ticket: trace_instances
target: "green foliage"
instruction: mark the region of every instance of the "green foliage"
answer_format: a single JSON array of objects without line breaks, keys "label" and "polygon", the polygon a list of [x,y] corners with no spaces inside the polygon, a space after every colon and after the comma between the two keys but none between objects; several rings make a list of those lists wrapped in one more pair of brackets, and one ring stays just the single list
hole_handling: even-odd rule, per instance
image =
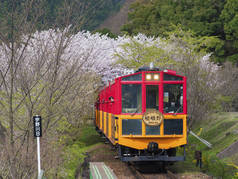
[{"label": "green foliage", "polygon": [[166,32],[173,31],[175,25],[181,24],[182,28],[185,30],[191,29],[198,36],[219,37],[219,42],[218,40],[210,46],[210,51],[214,53],[214,61],[221,63],[228,60],[238,64],[238,57],[237,59],[238,49],[238,1],[236,0],[229,0],[225,2],[218,0],[196,0],[192,1],[184,0],[177,1],[171,0],[154,0],[152,1],[137,2],[131,6],[131,11],[128,16],[129,22],[122,27],[122,32],[131,35],[136,34],[140,32],[150,36],[158,36],[162,37],[166,36]]},{"label": "green foliage", "polygon": [[224,27],[224,29],[223,34],[224,32],[227,45],[226,43],[227,50],[226,53],[228,57],[228,60],[232,62],[236,62],[237,64],[238,58],[238,1],[236,0],[227,0],[223,10],[220,16],[220,19],[222,20]]},{"label": "green foliage", "polygon": [[100,137],[96,132],[94,126],[89,125],[85,125],[80,128],[77,128],[78,133],[76,135],[74,132],[74,139],[72,142],[68,142],[69,138],[65,138],[64,137],[65,141],[60,141],[66,144],[64,148],[64,155],[62,156],[64,159],[64,168],[62,168],[60,173],[59,174],[60,177],[65,178],[74,179],[75,177],[75,173],[77,169],[83,161],[85,157],[85,153],[91,148],[98,144],[100,141]]},{"label": "green foliage", "polygon": [[224,162],[219,159],[215,156],[212,156],[208,154],[206,154],[203,158],[203,163],[204,163],[203,167],[203,171],[208,172],[208,173],[214,175],[212,176],[220,177],[226,179],[232,178],[232,177],[234,174],[234,168],[229,166]]},{"label": "green foliage", "polygon": [[179,1],[167,0],[156,0],[152,1],[148,1],[144,3],[138,3],[131,6],[132,11],[129,15],[130,24],[129,22],[130,29],[132,34],[145,31],[149,35],[163,35],[163,33],[169,30],[172,30],[172,24],[179,25],[177,24],[182,24],[185,29],[191,29],[200,35],[217,35],[221,27],[221,22],[219,22],[219,14],[223,8],[223,4],[221,1],[217,0],[215,2],[211,0],[199,0],[191,1],[183,0]]},{"label": "green foliage", "polygon": [[116,53],[115,56],[118,60],[117,62],[127,67],[136,69],[141,66],[148,65],[153,62],[155,66],[164,67],[168,67],[172,65],[179,67],[179,66],[184,69],[185,68],[184,63],[186,58],[189,57],[187,61],[190,65],[199,61],[209,50],[212,47],[216,44],[219,44],[220,40],[215,37],[207,37],[209,36],[198,37],[191,31],[184,31],[180,25],[178,26],[173,25],[172,28],[176,30],[165,33],[166,38],[161,39],[153,40],[153,44],[147,41],[140,42],[133,38],[131,38],[129,42],[125,43],[121,46],[123,53]]},{"label": "green foliage", "polygon": [[[114,56],[118,58],[117,64],[118,63],[119,63],[126,67],[131,68],[137,69],[142,66],[145,65],[149,65],[151,61],[152,63],[153,61],[156,66],[164,67],[163,66],[174,63],[174,61],[170,59],[169,58],[166,54],[166,52],[163,48],[157,47],[160,45],[158,44],[152,44],[152,45],[147,42],[141,43],[132,38],[131,37],[131,41],[122,45],[121,46],[124,52],[123,54],[118,53]],[[128,55],[123,55],[126,53]]]},{"label": "green foliage", "polygon": [[81,144],[82,145],[77,144],[73,144],[73,145],[66,147],[65,154],[65,169],[66,175],[65,177],[69,179],[74,179],[75,177],[75,173],[77,168],[79,164],[83,162],[84,154],[84,153],[86,150],[86,148]]},{"label": "green foliage", "polygon": [[[74,0],[70,1],[58,0],[43,0],[41,1],[44,11],[40,11],[39,9],[34,9],[34,3],[27,16],[27,20],[30,21],[34,19],[38,14],[39,16],[36,23],[39,30],[52,28],[59,27],[64,27],[70,25],[70,24],[74,26],[78,29],[91,30],[95,29],[101,23],[110,15],[114,12],[119,10],[120,7],[123,0]],[[7,14],[13,10],[18,15],[24,14],[25,8],[29,5],[28,1],[23,0],[15,2],[14,6],[12,8],[12,2],[10,1],[4,0],[0,2],[0,25],[4,26],[4,23],[11,23],[11,15]],[[7,32],[7,28],[5,31]]]},{"label": "green foliage", "polygon": [[226,35],[227,40],[233,40],[234,38],[237,39],[238,31],[238,1],[236,0],[227,0],[226,4],[225,5],[223,10],[222,11],[220,18],[223,20],[224,24],[224,31]]},{"label": "green foliage", "polygon": [[[190,136],[189,141],[190,145],[186,148],[186,159],[185,161],[180,163],[181,162],[175,163],[175,165],[171,167],[173,168],[177,171],[186,173],[189,172],[200,172],[206,173],[211,176],[220,178],[221,177],[225,179],[229,179],[235,176],[235,170],[233,166],[231,166],[227,165],[227,163],[217,158],[214,154],[209,151],[204,152],[204,149],[200,148],[198,140],[192,140]],[[194,156],[196,150],[202,150],[202,168],[196,167],[196,160]],[[183,155],[183,151],[182,148],[178,148],[177,151],[179,155]]]}]

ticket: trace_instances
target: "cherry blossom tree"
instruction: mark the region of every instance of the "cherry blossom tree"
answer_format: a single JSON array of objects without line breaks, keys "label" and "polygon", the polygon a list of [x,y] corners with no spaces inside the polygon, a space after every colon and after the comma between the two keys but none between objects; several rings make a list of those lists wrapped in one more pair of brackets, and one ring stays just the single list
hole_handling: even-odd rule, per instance
[{"label": "cherry blossom tree", "polygon": [[[100,79],[98,74],[94,71],[95,67],[99,71],[104,69],[100,67],[100,63],[95,63],[95,60],[98,55],[105,55],[105,52],[100,54],[100,49],[96,49],[97,36],[92,38],[91,34],[81,32],[73,36],[71,26],[65,29],[51,29],[46,31],[36,32],[37,19],[41,16],[42,7],[38,6],[36,1],[24,1],[26,7],[26,11],[15,11],[14,5],[15,1],[13,1],[12,5],[10,33],[0,32],[0,111],[1,115],[0,120],[1,139],[0,144],[0,161],[1,165],[0,170],[0,177],[7,178],[36,178],[36,154],[35,156],[36,145],[33,139],[32,116],[36,114],[42,115],[43,119],[43,130],[44,136],[41,141],[44,149],[42,152],[43,161],[46,161],[43,165],[44,170],[49,172],[53,175],[56,174],[57,169],[62,166],[62,161],[59,156],[62,152],[61,147],[55,144],[59,139],[56,135],[63,132],[65,127],[81,125],[82,117],[90,112],[89,105],[93,104],[95,91],[100,84]],[[40,13],[34,13],[38,16],[29,18],[29,11],[33,11],[33,7]],[[64,18],[67,20],[67,13]],[[83,43],[87,40],[87,45]],[[63,129],[62,124],[66,124]]]},{"label": "cherry blossom tree", "polygon": [[7,43],[3,42],[0,48],[0,72],[1,76],[0,80],[1,88],[0,98],[1,98],[0,109],[1,115],[0,119],[2,131],[2,136],[7,139],[2,141],[0,145],[2,153],[4,157],[0,158],[2,165],[0,169],[0,173],[3,177],[22,178],[36,177],[36,166],[32,164],[36,161],[35,151],[36,147],[33,139],[32,124],[32,116],[39,113],[43,118],[43,132],[44,136],[41,141],[44,148],[42,152],[43,159],[43,167],[46,172],[51,172],[54,176],[53,168],[56,172],[58,167],[62,167],[62,161],[58,159],[62,151],[60,146],[52,145],[53,141],[60,140],[59,136],[69,127],[79,127],[84,121],[85,116],[90,116],[95,98],[95,93],[102,84],[101,80],[107,81],[124,72],[122,67],[113,68],[113,55],[119,41],[97,34],[92,34],[88,32],[79,32],[75,34],[71,33],[71,26],[63,30],[57,29],[52,29],[45,31],[36,32],[19,37],[16,43],[14,53]]}]

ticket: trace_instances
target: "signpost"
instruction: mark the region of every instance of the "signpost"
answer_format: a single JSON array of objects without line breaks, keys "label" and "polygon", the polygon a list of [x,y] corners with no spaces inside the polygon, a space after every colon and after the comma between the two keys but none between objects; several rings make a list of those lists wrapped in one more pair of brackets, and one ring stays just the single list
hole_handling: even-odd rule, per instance
[{"label": "signpost", "polygon": [[38,167],[38,179],[41,179],[42,175],[41,169],[40,158],[40,137],[42,137],[42,129],[41,120],[41,116],[37,115],[35,116],[33,116],[34,133],[34,137],[38,138],[37,139],[37,151]]}]

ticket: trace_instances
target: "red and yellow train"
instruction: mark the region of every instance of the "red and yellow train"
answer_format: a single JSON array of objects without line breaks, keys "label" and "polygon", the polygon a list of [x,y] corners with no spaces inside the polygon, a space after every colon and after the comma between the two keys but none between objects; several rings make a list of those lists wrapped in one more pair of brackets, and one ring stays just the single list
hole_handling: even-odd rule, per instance
[{"label": "red and yellow train", "polygon": [[[177,75],[175,71],[169,70],[160,71],[157,69],[152,69],[145,67],[139,69],[136,73],[116,78],[114,83],[109,85],[100,91],[96,105],[96,113],[95,122],[96,128],[108,138],[112,144],[118,147],[119,156],[122,161],[181,161],[185,159],[185,146],[187,143],[187,111],[186,88],[186,76]],[[176,147],[184,147],[184,154],[181,156],[176,156]]]}]

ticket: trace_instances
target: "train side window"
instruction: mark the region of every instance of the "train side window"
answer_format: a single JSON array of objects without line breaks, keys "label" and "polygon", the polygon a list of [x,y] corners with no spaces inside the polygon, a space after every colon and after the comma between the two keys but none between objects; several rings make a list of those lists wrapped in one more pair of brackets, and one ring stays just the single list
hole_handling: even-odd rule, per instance
[{"label": "train side window", "polygon": [[183,85],[181,84],[164,84],[164,97],[163,101],[164,107],[164,112],[167,113],[182,113],[183,111]]},{"label": "train side window", "polygon": [[111,101],[113,103],[114,102],[114,98],[111,96],[108,98],[110,103]]},{"label": "train side window", "polygon": [[122,113],[139,113],[141,112],[142,104],[142,95],[141,84],[125,84],[127,85],[122,85]]}]

